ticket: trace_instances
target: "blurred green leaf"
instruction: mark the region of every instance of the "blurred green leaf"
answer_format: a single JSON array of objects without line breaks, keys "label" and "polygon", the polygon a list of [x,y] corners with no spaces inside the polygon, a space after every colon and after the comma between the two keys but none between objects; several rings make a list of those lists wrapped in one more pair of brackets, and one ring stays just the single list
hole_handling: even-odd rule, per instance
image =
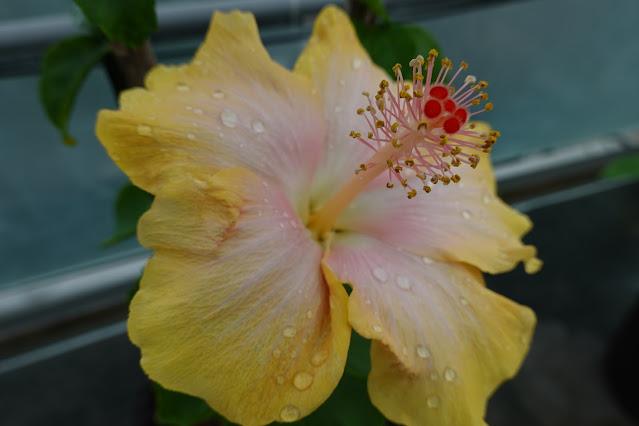
[{"label": "blurred green leaf", "polygon": [[[397,24],[388,22],[382,25],[371,27],[358,22],[354,22],[360,40],[375,63],[384,69],[391,76],[395,76],[392,68],[397,62],[406,68],[410,60],[421,54],[421,55],[428,58],[428,53],[432,48],[440,50],[437,43],[430,33],[420,27],[412,25]],[[410,81],[412,74],[407,76]]]},{"label": "blurred green leaf", "polygon": [[366,379],[371,368],[370,357],[370,349],[371,341],[362,337],[354,331],[352,333],[348,356],[345,368],[346,373],[356,377]]},{"label": "blurred green leaf", "polygon": [[109,39],[118,41],[129,47],[139,47],[157,28],[157,18],[155,10],[155,0],[74,0],[91,23],[102,31]]},{"label": "blurred green leaf", "polygon": [[119,192],[115,208],[116,228],[113,236],[102,244],[106,247],[111,246],[123,240],[134,236],[136,232],[137,223],[141,215],[149,209],[153,200],[153,196],[145,191],[131,184],[126,184]]},{"label": "blurred green leaf", "polygon": [[369,9],[386,22],[390,22],[390,16],[388,12],[383,4],[381,0],[355,0],[364,5]]},{"label": "blurred green leaf", "polygon": [[185,394],[168,390],[153,382],[156,407],[155,416],[155,420],[162,424],[166,424],[182,426],[189,426],[197,424],[206,420],[215,419],[219,420],[218,424],[222,426],[233,425],[212,410],[204,400]]},{"label": "blurred green leaf", "polygon": [[628,178],[639,177],[639,154],[627,156],[612,161],[606,165],[599,175],[603,178]]},{"label": "blurred green leaf", "polygon": [[108,51],[108,43],[104,38],[95,36],[79,36],[60,41],[48,49],[43,58],[39,87],[41,101],[50,120],[61,133],[64,142],[68,145],[75,145],[75,140],[68,134],[68,124],[72,108],[79,89],[90,71],[102,58]]}]

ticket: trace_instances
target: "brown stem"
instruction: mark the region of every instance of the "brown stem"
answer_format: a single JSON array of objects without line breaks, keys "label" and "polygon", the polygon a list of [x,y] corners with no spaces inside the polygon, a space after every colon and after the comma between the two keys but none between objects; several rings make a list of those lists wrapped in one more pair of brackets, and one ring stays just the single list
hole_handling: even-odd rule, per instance
[{"label": "brown stem", "polygon": [[104,59],[104,63],[116,96],[124,90],[134,87],[144,87],[144,78],[147,73],[156,63],[156,59],[151,47],[150,41],[148,39],[143,45],[138,48],[130,48],[117,41],[110,41],[110,51]]}]

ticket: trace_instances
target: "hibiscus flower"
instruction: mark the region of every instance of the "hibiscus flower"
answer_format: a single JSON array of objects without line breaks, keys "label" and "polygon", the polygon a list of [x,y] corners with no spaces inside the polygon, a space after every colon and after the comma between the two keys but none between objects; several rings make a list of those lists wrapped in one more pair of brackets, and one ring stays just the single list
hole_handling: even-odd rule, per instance
[{"label": "hibiscus flower", "polygon": [[[540,267],[533,247],[521,245],[520,237],[532,227],[529,220],[499,201],[487,153],[499,133],[467,121],[485,98],[484,83],[467,76],[455,95],[451,85],[463,77],[444,78],[452,66],[444,59],[442,74],[431,76],[436,53],[411,61],[415,83],[407,87],[396,66],[399,83],[388,83],[386,74],[373,64],[359,42],[347,16],[334,6],[320,12],[309,41],[292,72],[273,62],[262,45],[253,15],[237,12],[215,14],[205,41],[189,65],[155,67],[146,78],[146,87],[123,92],[119,111],[101,111],[96,132],[111,157],[136,185],[156,196],[152,208],[140,219],[138,234],[141,244],[154,250],[130,308],[129,337],[141,349],[143,370],[166,388],[197,396],[233,422],[250,425],[299,420],[326,401],[343,374],[352,328],[372,342],[368,388],[371,400],[388,419],[401,424],[482,425],[487,398],[502,381],[516,373],[529,346],[535,317],[532,311],[486,289],[480,272],[501,273],[523,261],[530,273]],[[379,91],[373,96],[361,96],[366,91]],[[349,296],[343,282],[353,289]]]}]

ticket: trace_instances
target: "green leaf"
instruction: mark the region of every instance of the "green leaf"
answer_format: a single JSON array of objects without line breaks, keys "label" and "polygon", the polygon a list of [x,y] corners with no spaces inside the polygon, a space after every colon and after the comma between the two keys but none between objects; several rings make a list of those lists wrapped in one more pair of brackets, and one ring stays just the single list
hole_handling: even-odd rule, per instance
[{"label": "green leaf", "polygon": [[370,349],[371,341],[362,337],[354,331],[352,333],[348,356],[345,368],[346,373],[359,378],[366,378],[371,368],[370,355]]},{"label": "green leaf", "polygon": [[182,393],[168,390],[153,382],[155,398],[155,420],[162,424],[166,424],[182,426],[189,426],[197,424],[206,420],[217,419],[219,425],[232,425],[212,410],[204,400]]},{"label": "green leaf", "polygon": [[[394,76],[392,68],[397,62],[406,68],[410,60],[421,54],[427,58],[429,50],[434,49],[440,50],[438,44],[429,32],[419,26],[389,23],[378,26],[370,27],[358,22],[354,22],[360,40],[375,63],[384,69],[389,75]],[[411,73],[408,78],[413,78]],[[439,67],[435,67],[437,73]]]},{"label": "green leaf", "polygon": [[64,142],[68,145],[75,145],[75,140],[68,134],[68,124],[72,108],[79,89],[90,71],[108,51],[108,43],[103,37],[89,36],[80,36],[60,41],[48,49],[43,58],[39,87],[41,101],[50,120],[61,133]]},{"label": "green leaf", "polygon": [[626,156],[612,161],[606,165],[599,175],[603,178],[635,178],[639,177],[639,154]]},{"label": "green leaf", "polygon": [[111,40],[118,41],[129,47],[139,47],[157,28],[157,18],[155,10],[155,0],[74,0],[91,23],[98,28]]},{"label": "green leaf", "polygon": [[141,215],[149,209],[153,200],[153,196],[146,192],[131,184],[126,184],[120,191],[117,199],[115,208],[116,228],[113,236],[104,242],[103,246],[108,247],[135,235],[136,231],[137,223]]},{"label": "green leaf", "polygon": [[381,18],[386,22],[390,22],[390,16],[388,12],[384,6],[381,0],[355,0],[362,4],[363,4],[374,13]]}]

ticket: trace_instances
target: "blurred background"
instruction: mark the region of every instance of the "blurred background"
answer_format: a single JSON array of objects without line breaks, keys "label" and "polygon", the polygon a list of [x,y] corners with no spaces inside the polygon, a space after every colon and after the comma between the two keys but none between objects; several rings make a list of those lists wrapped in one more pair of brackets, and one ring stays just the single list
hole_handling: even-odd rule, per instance
[{"label": "blurred background", "polygon": [[[637,409],[639,300],[639,161],[633,160],[639,152],[639,28],[639,2],[632,0],[500,0],[385,0],[393,21],[415,24],[428,30],[453,62],[467,61],[473,74],[488,81],[494,109],[486,119],[503,134],[492,153],[502,197],[532,218],[536,226],[525,242],[536,245],[545,264],[541,273],[529,277],[521,271],[487,278],[489,287],[536,310],[540,321],[531,352],[518,377],[500,389],[489,404],[487,420],[492,426],[621,425],[639,424]],[[111,247],[103,247],[116,228],[114,204],[127,178],[115,167],[93,134],[97,110],[117,107],[106,71],[101,66],[92,70],[77,98],[68,129],[79,142],[76,147],[65,146],[44,113],[37,91],[42,55],[50,44],[83,31],[81,15],[71,0],[26,0],[0,3],[0,339],[0,425],[149,425],[149,386],[138,366],[138,351],[126,339],[127,292],[136,284],[148,254],[133,237]],[[157,0],[159,30],[151,38],[159,63],[188,62],[203,38],[213,10],[249,9],[256,15],[264,43],[275,61],[291,68],[308,37],[315,14],[328,2],[317,0],[287,0],[185,1]]]}]

